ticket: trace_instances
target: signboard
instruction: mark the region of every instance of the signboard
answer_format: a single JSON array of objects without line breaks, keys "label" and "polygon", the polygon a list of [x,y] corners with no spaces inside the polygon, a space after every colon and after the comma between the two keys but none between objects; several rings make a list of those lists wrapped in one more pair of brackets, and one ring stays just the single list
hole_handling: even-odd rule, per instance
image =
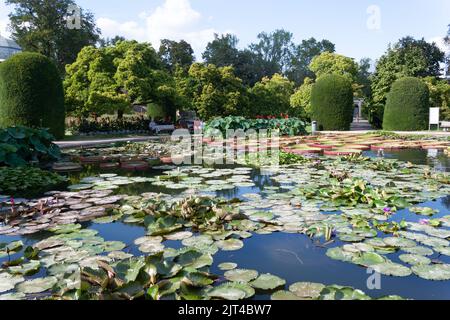
[{"label": "signboard", "polygon": [[439,128],[440,120],[440,108],[430,108],[430,114],[429,125],[431,130],[431,125],[437,125]]}]

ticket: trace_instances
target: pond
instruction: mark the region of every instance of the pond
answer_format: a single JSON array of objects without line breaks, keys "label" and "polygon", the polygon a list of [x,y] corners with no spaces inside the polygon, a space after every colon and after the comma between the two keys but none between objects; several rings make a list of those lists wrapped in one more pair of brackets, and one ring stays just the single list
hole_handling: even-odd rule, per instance
[{"label": "pond", "polygon": [[[333,285],[347,286],[361,290],[373,298],[395,295],[410,299],[450,299],[450,281],[432,281],[421,278],[414,274],[402,277],[393,277],[381,275],[381,287],[371,290],[367,285],[368,279],[372,274],[364,267],[352,263],[331,259],[327,254],[328,249],[342,246],[347,244],[337,238],[331,243],[299,233],[274,232],[269,234],[261,234],[253,233],[251,237],[243,239],[244,246],[240,250],[228,251],[220,250],[213,255],[214,261],[210,269],[211,273],[221,276],[225,273],[219,268],[220,264],[230,262],[237,264],[238,268],[257,270],[260,274],[269,273],[286,280],[286,288],[297,282],[312,282]],[[290,191],[290,182],[285,183],[272,179],[273,173],[254,168],[247,172],[253,184],[238,186],[229,190],[205,191],[201,194],[216,195],[230,200],[237,198],[243,201],[243,205],[250,199],[245,196],[253,194],[271,195]],[[98,235],[106,241],[119,241],[126,244],[124,252],[139,256],[143,255],[134,240],[146,236],[147,227],[117,221],[110,223],[96,223],[91,221],[82,223],[82,227],[98,231]],[[410,162],[416,165],[426,165],[442,172],[450,172],[450,160],[443,152],[432,150],[402,150],[387,152],[383,156],[387,159],[397,159],[403,162]],[[82,173],[74,173],[69,176],[71,183],[75,184],[84,178],[95,176],[100,173],[113,173],[121,176],[154,178],[162,174],[162,171],[152,170],[134,172],[119,170],[100,171],[90,166]],[[124,185],[114,190],[114,194],[139,195],[150,192],[170,194],[175,197],[181,192],[176,189],[169,189],[164,186],[156,186],[150,182]],[[447,215],[450,208],[450,194],[433,201],[427,201],[415,206],[432,208],[439,211],[432,219],[438,219]],[[0,236],[0,242],[9,242],[21,239],[27,247],[49,236],[49,232],[41,232],[32,235],[22,236]],[[425,217],[413,213],[405,208],[392,215],[388,221],[402,222],[402,220],[420,223]],[[435,252],[428,258],[437,264],[450,264],[450,257]],[[276,290],[257,291],[253,299],[269,299]],[[167,248],[179,249],[183,247],[181,241],[166,240],[162,243]],[[404,264],[398,257],[406,252],[399,251],[389,254],[391,262]],[[376,152],[366,151],[363,155],[374,159],[378,156]],[[334,207],[328,212],[322,212],[329,215],[339,214]],[[33,278],[45,276],[45,270],[41,269]],[[8,258],[13,259],[19,257],[21,252]],[[7,261],[8,257],[2,257],[0,263]],[[233,169],[233,166],[219,168]]]}]

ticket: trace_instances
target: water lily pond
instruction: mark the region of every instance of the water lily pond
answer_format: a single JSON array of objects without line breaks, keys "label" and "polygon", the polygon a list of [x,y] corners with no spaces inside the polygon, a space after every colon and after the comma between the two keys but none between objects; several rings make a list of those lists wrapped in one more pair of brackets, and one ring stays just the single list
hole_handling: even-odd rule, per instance
[{"label": "water lily pond", "polygon": [[[4,264],[0,277],[0,299],[32,299],[36,298],[75,299],[282,299],[450,299],[450,176],[450,160],[443,150],[408,149],[393,151],[363,151],[361,155],[338,157],[314,156],[296,164],[274,167],[256,167],[241,164],[214,167],[159,165],[134,171],[86,165],[82,171],[67,174],[69,181],[67,187],[28,199],[14,199],[14,210],[21,211],[19,216],[12,215],[0,225],[0,263]],[[381,277],[380,288],[368,287],[369,270],[377,271]],[[4,198],[2,216],[6,218],[11,211],[11,199]]]}]

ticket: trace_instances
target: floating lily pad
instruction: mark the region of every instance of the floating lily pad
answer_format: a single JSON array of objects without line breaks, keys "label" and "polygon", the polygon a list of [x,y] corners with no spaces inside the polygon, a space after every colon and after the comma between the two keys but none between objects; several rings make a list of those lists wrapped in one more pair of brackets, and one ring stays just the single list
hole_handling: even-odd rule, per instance
[{"label": "floating lily pad", "polygon": [[222,263],[218,265],[218,267],[220,270],[227,271],[231,270],[236,269],[238,265],[235,263]]},{"label": "floating lily pad", "polygon": [[5,272],[1,272],[3,273],[0,273],[0,293],[6,292],[13,289],[17,284],[22,282],[26,280],[21,276],[15,276]]},{"label": "floating lily pad", "polygon": [[414,273],[420,277],[427,280],[441,281],[450,280],[450,265],[448,264],[438,264],[434,265],[416,265],[411,268]]},{"label": "floating lily pad", "polygon": [[243,269],[233,269],[235,270],[230,270],[224,273],[225,278],[233,282],[249,282],[257,278],[259,273],[255,270]]},{"label": "floating lily pad", "polygon": [[289,291],[293,293],[298,297],[315,299],[319,297],[321,292],[325,287],[325,285],[319,283],[303,282],[293,283],[289,288]]},{"label": "floating lily pad", "polygon": [[263,290],[272,290],[280,287],[285,285],[286,281],[283,279],[274,275],[270,274],[261,274],[257,279],[249,283],[252,287]]},{"label": "floating lily pad", "polygon": [[208,296],[214,298],[218,298],[226,300],[240,300],[244,299],[247,295],[246,291],[240,288],[238,288],[232,285],[225,283],[207,292]]},{"label": "floating lily pad", "polygon": [[237,239],[230,239],[226,240],[222,240],[217,242],[217,246],[224,251],[235,251],[241,249],[244,245],[242,241]]},{"label": "floating lily pad", "polygon": [[57,278],[52,276],[49,277],[39,278],[38,278],[31,280],[26,281],[21,283],[16,286],[17,291],[18,291],[25,294],[29,294],[40,293],[50,290],[57,282]]},{"label": "floating lily pad", "polygon": [[372,265],[371,267],[372,269],[381,274],[383,274],[389,276],[405,277],[411,275],[412,273],[410,269],[400,264],[395,263],[391,262],[380,263],[382,264]]},{"label": "floating lily pad", "polygon": [[430,264],[431,262],[431,260],[421,255],[407,254],[403,254],[399,256],[399,258],[400,260],[408,264],[413,265]]},{"label": "floating lily pad", "polygon": [[271,300],[279,300],[283,301],[298,300],[304,300],[304,299],[300,297],[289,291],[285,291],[281,290],[276,292],[271,295]]}]

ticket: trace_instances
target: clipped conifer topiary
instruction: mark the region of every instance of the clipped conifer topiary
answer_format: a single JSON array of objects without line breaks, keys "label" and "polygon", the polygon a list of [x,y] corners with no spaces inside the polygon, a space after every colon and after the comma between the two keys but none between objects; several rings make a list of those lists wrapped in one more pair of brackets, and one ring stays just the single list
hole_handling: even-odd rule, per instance
[{"label": "clipped conifer topiary", "polygon": [[350,130],[350,127],[353,120],[353,113],[354,109],[353,104],[353,90],[350,81],[339,75],[332,74],[323,76],[317,80],[316,84],[314,84],[311,94],[312,120],[317,121],[319,130],[346,131]]},{"label": "clipped conifer topiary", "polygon": [[49,131],[57,138],[64,138],[65,126],[64,94],[61,77],[55,64],[48,58],[40,54],[35,53],[23,52],[15,55],[0,64],[0,127],[3,128],[21,125],[31,127],[38,127],[49,128]]},{"label": "clipped conifer topiary", "polygon": [[391,131],[413,131],[428,130],[429,110],[430,106],[429,101],[429,90],[426,84],[418,78],[410,77],[405,77],[394,82],[388,95],[384,112],[383,129]]}]

